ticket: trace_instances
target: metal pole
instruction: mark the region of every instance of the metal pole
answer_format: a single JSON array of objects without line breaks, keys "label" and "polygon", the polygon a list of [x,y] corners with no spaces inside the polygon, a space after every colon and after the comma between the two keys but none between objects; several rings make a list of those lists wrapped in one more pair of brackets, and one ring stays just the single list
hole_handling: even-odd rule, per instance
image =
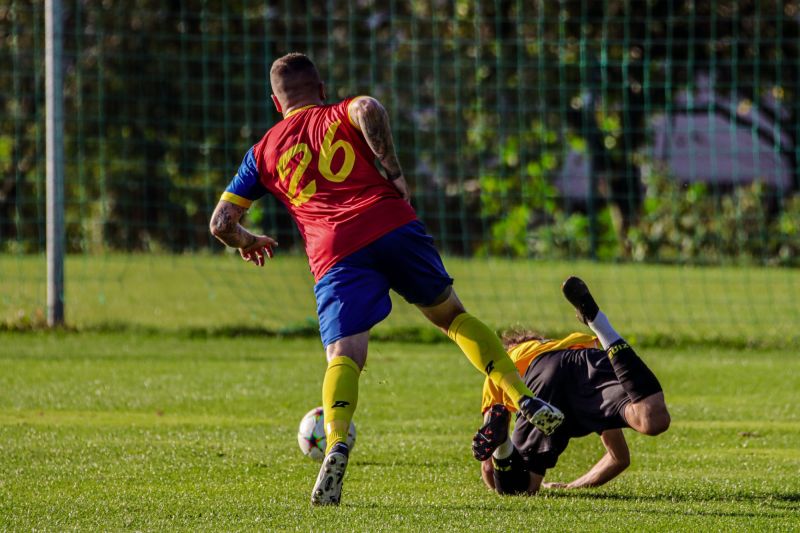
[{"label": "metal pole", "polygon": [[64,324],[64,256],[65,240],[64,217],[64,157],[63,134],[64,127],[62,54],[63,50],[62,9],[61,0],[45,0],[45,74],[46,96],[46,218],[47,278],[47,320],[50,327]]}]

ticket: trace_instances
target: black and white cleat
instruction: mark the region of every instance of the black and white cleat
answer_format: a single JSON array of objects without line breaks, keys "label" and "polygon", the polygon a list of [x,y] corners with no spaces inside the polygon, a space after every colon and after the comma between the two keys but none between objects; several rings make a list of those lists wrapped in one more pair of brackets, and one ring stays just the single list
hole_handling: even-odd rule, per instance
[{"label": "black and white cleat", "polygon": [[587,285],[579,277],[571,276],[562,285],[562,291],[566,299],[575,307],[577,319],[585,324],[593,321],[599,312],[599,308],[589,290]]},{"label": "black and white cleat", "polygon": [[324,459],[316,482],[312,491],[311,500],[311,504],[315,506],[332,505],[338,505],[340,502],[344,475],[348,462],[349,450],[345,444],[339,443],[334,446]]},{"label": "black and white cleat", "polygon": [[557,408],[544,401],[534,397],[525,397],[520,401],[519,408],[519,412],[523,416],[532,424],[546,435],[550,435],[560,426],[564,419],[564,414]]}]

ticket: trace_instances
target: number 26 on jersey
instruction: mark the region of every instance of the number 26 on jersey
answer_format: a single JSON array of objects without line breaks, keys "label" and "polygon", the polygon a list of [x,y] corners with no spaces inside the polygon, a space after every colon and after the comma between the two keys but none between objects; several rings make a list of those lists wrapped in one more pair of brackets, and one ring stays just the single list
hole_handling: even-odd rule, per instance
[{"label": "number 26 on jersey", "polygon": [[[285,193],[293,205],[299,206],[305,203],[316,193],[317,187],[316,180],[311,180],[298,192],[299,183],[314,158],[314,154],[307,143],[299,143],[292,146],[282,153],[278,161],[277,168],[280,180],[283,184],[291,173],[287,189]],[[352,171],[355,160],[355,155],[352,145],[343,139],[334,142],[334,137],[342,120],[337,120],[328,127],[322,142],[318,156],[317,166],[320,176],[331,182],[340,183],[346,180]],[[335,154],[342,149],[344,158],[340,168],[335,171],[331,168]],[[300,153],[299,160],[293,170],[290,163],[296,159]]]}]

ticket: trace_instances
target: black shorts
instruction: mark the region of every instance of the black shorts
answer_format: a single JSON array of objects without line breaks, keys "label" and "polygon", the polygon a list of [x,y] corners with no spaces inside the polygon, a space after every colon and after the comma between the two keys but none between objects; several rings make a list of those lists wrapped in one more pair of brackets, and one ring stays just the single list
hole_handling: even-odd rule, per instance
[{"label": "black shorts", "polygon": [[559,455],[565,450],[571,438],[628,426],[623,416],[624,408],[630,401],[616,376],[605,351],[596,349],[552,351],[535,358],[525,373],[524,378],[526,383],[536,396],[560,409],[565,414],[565,420],[552,435],[547,436],[533,426],[523,417],[517,417],[512,439],[524,459],[530,471],[543,476],[546,470],[555,466]]}]

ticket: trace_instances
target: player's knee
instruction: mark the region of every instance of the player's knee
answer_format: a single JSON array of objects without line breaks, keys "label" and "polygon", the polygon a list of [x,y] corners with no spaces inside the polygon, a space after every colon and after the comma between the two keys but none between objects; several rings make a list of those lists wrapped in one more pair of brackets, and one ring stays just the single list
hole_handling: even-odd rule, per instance
[{"label": "player's knee", "polygon": [[655,409],[645,418],[643,426],[643,433],[650,436],[655,436],[663,433],[668,430],[671,422],[671,418],[665,407],[659,409]]},{"label": "player's knee", "polygon": [[440,328],[445,334],[447,334],[454,320],[460,315],[466,312],[460,301],[455,297],[455,293],[451,293],[443,302],[433,306],[424,307],[420,306],[419,308],[426,317],[430,321],[436,326]]},{"label": "player's knee", "polygon": [[629,422],[634,429],[639,432],[651,436],[658,435],[668,430],[671,422],[671,418],[664,401],[662,392],[649,397],[642,401],[634,404],[630,404],[629,409],[625,415],[630,414]]}]

